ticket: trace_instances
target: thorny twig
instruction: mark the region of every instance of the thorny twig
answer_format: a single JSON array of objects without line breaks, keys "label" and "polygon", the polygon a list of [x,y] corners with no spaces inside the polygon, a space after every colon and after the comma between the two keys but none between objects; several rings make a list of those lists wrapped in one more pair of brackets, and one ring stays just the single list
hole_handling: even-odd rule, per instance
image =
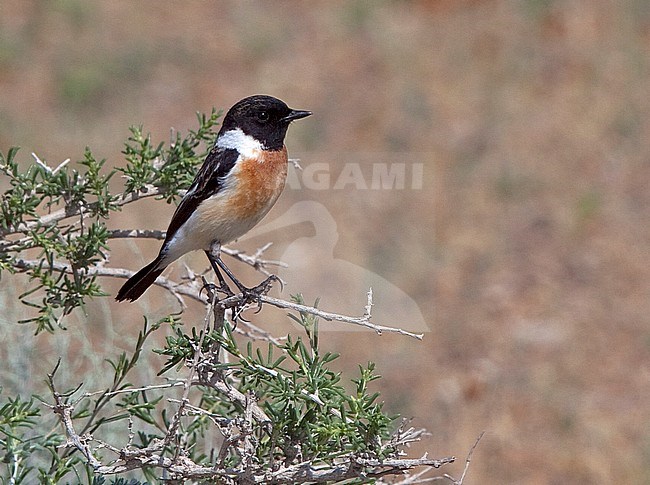
[{"label": "thorny twig", "polygon": [[463,485],[464,480],[468,471],[473,453],[486,431],[482,431],[477,438],[473,445],[470,449],[466,458],[465,465],[461,477],[457,480],[447,474],[442,475],[442,477],[447,479],[451,481],[455,485]]},{"label": "thorny twig", "polygon": [[[96,439],[89,435],[78,436],[72,421],[75,403],[63,402],[70,394],[63,396],[55,389],[54,378],[58,365],[49,376],[49,383],[55,399],[55,404],[50,406],[60,418],[68,436],[67,447],[73,447],[81,452],[89,465],[100,475],[110,475],[147,467],[157,467],[165,470],[171,479],[198,480],[219,479],[226,483],[242,483],[257,484],[270,483],[285,484],[289,483],[339,481],[357,477],[361,473],[368,478],[379,478],[389,475],[401,474],[420,466],[437,468],[455,461],[454,457],[430,459],[425,455],[418,459],[407,459],[395,458],[379,459],[353,455],[344,456],[332,466],[315,465],[308,461],[290,465],[283,465],[270,469],[250,459],[254,456],[255,443],[252,439],[252,421],[258,408],[254,398],[250,395],[240,395],[238,400],[245,409],[245,417],[235,421],[221,417],[190,404],[185,395],[182,400],[169,399],[180,406],[171,421],[178,420],[182,414],[204,414],[224,432],[224,443],[214,466],[205,467],[178,453],[172,459],[164,455],[164,448],[171,443],[175,425],[170,426],[166,437],[162,440],[154,440],[149,446],[137,449],[132,446],[133,431],[129,422],[129,442],[122,450]],[[385,446],[396,447],[418,440],[423,431],[412,428],[405,429],[405,421]],[[225,456],[232,446],[242,458],[243,468],[232,469],[223,466]],[[97,459],[90,445],[94,440],[98,444],[95,450],[107,449],[119,457],[105,465]],[[200,359],[194,359],[195,365]]]},{"label": "thorny twig", "polygon": [[372,305],[372,290],[368,291],[368,303],[365,311],[363,315],[359,317],[354,317],[323,311],[316,308],[263,295],[261,298],[262,303],[267,303],[274,306],[306,313],[313,315],[328,321],[337,321],[365,327],[372,330],[381,335],[383,333],[396,333],[421,340],[423,339],[423,334],[409,332],[400,328],[378,325],[371,322],[371,318],[370,309]]},{"label": "thorny twig", "polygon": [[[209,330],[212,321],[216,330],[222,328],[224,313],[217,300],[212,293],[199,340],[194,349],[194,357],[188,365],[190,372],[182,382],[125,389],[109,393],[103,392],[102,396],[113,395],[123,392],[136,392],[148,390],[183,386],[183,397],[179,400],[169,400],[179,404],[177,411],[172,416],[167,431],[162,439],[155,440],[145,448],[133,448],[131,422],[129,422],[129,442],[122,450],[94,439],[90,434],[79,436],[74,427],[72,419],[75,404],[97,393],[85,393],[80,399],[73,403],[64,402],[62,398],[71,396],[77,389],[65,396],[61,395],[55,388],[54,377],[59,365],[48,375],[50,388],[55,400],[55,405],[48,405],[59,417],[69,438],[65,446],[79,450],[93,470],[101,475],[114,474],[147,466],[158,466],[168,471],[172,476],[208,478],[215,477],[233,472],[215,470],[211,472],[181,455],[181,447],[175,446],[176,452],[171,460],[163,455],[165,449],[175,442],[182,417],[188,414],[206,411],[191,405],[189,401],[189,393],[192,386],[199,385],[209,386],[221,392],[231,401],[240,403],[245,409],[250,431],[246,433],[242,432],[235,438],[225,435],[234,445],[243,439],[244,447],[240,451],[243,459],[253,455],[251,438],[254,420],[267,424],[271,422],[252,395],[244,394],[228,385],[221,373],[206,371],[206,363],[217,364],[219,348],[211,348],[207,357],[203,351],[204,340]],[[114,452],[120,457],[109,465],[104,465],[96,458],[90,445],[94,440],[98,443],[97,449],[104,448]],[[213,422],[218,425],[218,420],[211,416]],[[224,426],[219,427],[224,430]]]},{"label": "thorny twig", "polygon": [[[120,449],[95,439],[90,435],[79,436],[73,425],[72,418],[75,403],[63,402],[62,396],[55,389],[53,380],[54,372],[50,375],[50,386],[55,397],[55,404],[51,407],[61,420],[68,437],[66,446],[79,450],[88,464],[100,475],[110,475],[146,467],[164,469],[166,476],[174,480],[219,480],[224,483],[241,483],[254,484],[273,483],[282,484],[306,482],[319,483],[352,479],[360,476],[378,479],[392,475],[402,475],[420,466],[437,468],[454,461],[454,457],[431,459],[425,455],[418,459],[406,459],[398,456],[382,459],[355,454],[342,455],[334,464],[317,465],[309,461],[274,465],[270,468],[265,464],[253,459],[257,444],[253,436],[254,422],[261,424],[271,433],[271,421],[250,393],[244,394],[227,383],[224,372],[218,365],[219,346],[203,351],[204,339],[213,321],[215,331],[221,328],[225,310],[244,303],[242,295],[235,295],[219,301],[214,294],[208,291],[208,303],[201,336],[194,348],[194,357],[188,365],[190,371],[187,377],[179,382],[149,387],[153,389],[184,386],[183,398],[168,400],[178,404],[178,408],[171,418],[167,431],[162,439],[154,440],[144,448],[134,448],[131,437],[126,446]],[[224,440],[215,462],[211,468],[198,464],[183,454],[180,446],[175,443],[182,416],[199,413],[206,416],[223,432]],[[216,415],[189,403],[189,389],[197,385],[211,387],[231,401],[239,404],[245,412],[243,417],[230,419]],[[392,330],[370,323],[373,293],[369,292],[364,314],[360,317],[347,317],[320,311],[315,308],[262,296],[262,301],[280,307],[315,314],[323,318],[341,321],[354,318],[356,324],[367,326],[379,332]],[[420,439],[425,431],[406,426],[405,420],[385,445],[384,449],[398,449]],[[101,448],[117,454],[117,459],[103,464],[95,454]],[[233,451],[240,457],[240,465],[233,469],[225,466],[225,457]],[[123,392],[145,391],[150,388],[143,387]],[[170,447],[176,450],[170,458],[167,454]],[[96,449],[91,448],[92,441],[97,443]],[[82,398],[95,394],[85,393]],[[134,435],[130,426],[129,435]]]},{"label": "thorny twig", "polygon": [[65,429],[68,440],[65,447],[73,447],[80,451],[86,459],[89,465],[96,469],[102,465],[93,454],[92,450],[88,443],[92,441],[92,437],[88,435],[79,436],[75,430],[72,421],[72,414],[74,410],[74,405],[64,402],[65,397],[66,399],[70,395],[62,395],[56,389],[54,383],[54,377],[60,365],[60,359],[52,372],[48,374],[48,385],[53,395],[55,401],[54,405],[48,405],[56,415],[58,415]]},{"label": "thorny twig", "polygon": [[[271,470],[251,460],[254,455],[255,443],[251,439],[251,427],[256,405],[251,395],[245,397],[245,419],[239,423],[239,433],[233,434],[234,429],[225,436],[224,445],[231,446],[241,443],[237,449],[244,459],[244,469],[223,468],[223,459],[227,450],[222,449],[214,466],[208,467],[196,463],[187,457],[177,454],[172,458],[164,456],[164,448],[172,439],[155,440],[145,448],[133,448],[130,441],[122,450],[94,439],[90,435],[78,436],[71,420],[75,405],[63,402],[64,396],[57,392],[53,380],[58,367],[47,377],[56,403],[50,407],[60,417],[68,437],[67,447],[73,447],[80,451],[93,470],[100,475],[110,475],[147,467],[157,467],[167,471],[172,479],[195,480],[221,479],[223,483],[276,484],[302,483],[306,481],[313,483],[344,480],[357,477],[361,471],[366,478],[378,478],[388,475],[398,475],[420,466],[437,468],[455,461],[454,457],[431,459],[425,455],[418,459],[408,459],[394,458],[380,459],[351,455],[343,456],[332,466],[315,465],[308,461],[290,465],[282,465]],[[198,407],[190,405],[185,399],[172,401],[179,403],[178,415],[184,412],[206,414],[223,430],[228,429],[232,421],[219,418]],[[105,465],[96,458],[89,444],[95,440],[98,444],[97,449],[104,448],[120,457]],[[389,446],[397,446],[402,438],[394,438]],[[128,431],[132,437],[131,424]],[[168,435],[173,431],[171,425]]]},{"label": "thorny twig", "polygon": [[[372,330],[379,334],[386,333],[395,333],[422,340],[423,334],[410,332],[400,328],[380,325],[371,322],[372,293],[369,289],[367,302],[363,315],[356,317],[324,311],[314,307],[280,299],[265,295],[260,295],[260,302],[264,303],[283,309],[288,309],[313,315],[328,321],[336,321],[361,326]],[[170,291],[185,308],[182,295],[203,303],[207,302],[199,295],[198,286],[193,280],[190,284],[180,285],[167,278],[161,276],[156,280],[155,284]],[[101,266],[95,266],[84,270],[88,275],[127,278],[131,277],[135,272],[119,268],[108,268]],[[219,305],[225,309],[238,307],[245,303],[245,297],[240,293],[220,301]],[[42,264],[40,261],[19,259],[15,263],[15,267],[21,269],[35,268]],[[71,267],[66,263],[53,262],[52,269],[72,273]]]}]

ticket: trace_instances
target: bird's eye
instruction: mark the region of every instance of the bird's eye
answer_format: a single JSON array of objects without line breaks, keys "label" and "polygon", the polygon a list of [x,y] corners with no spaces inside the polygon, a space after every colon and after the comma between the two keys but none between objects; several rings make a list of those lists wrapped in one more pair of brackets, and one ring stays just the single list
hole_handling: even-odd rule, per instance
[{"label": "bird's eye", "polygon": [[269,112],[267,111],[260,111],[257,116],[257,117],[261,122],[265,122],[269,120]]}]

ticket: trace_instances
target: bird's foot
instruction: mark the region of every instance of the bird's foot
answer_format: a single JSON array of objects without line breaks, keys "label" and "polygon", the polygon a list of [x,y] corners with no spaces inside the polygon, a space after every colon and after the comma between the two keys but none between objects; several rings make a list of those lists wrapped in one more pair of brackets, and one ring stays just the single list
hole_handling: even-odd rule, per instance
[{"label": "bird's foot", "polygon": [[203,281],[203,285],[200,290],[199,295],[204,291],[207,293],[209,302],[212,302],[214,298],[218,298],[217,296],[218,292],[223,293],[226,297],[226,298],[234,296],[234,294],[228,286],[223,283],[216,285],[215,283],[209,282],[202,276]]},{"label": "bird's foot", "polygon": [[[248,288],[238,283],[238,288],[241,293],[241,301],[231,307],[234,325],[240,319],[245,322],[249,322],[241,316],[249,304],[256,304],[257,308],[256,313],[260,312],[262,305],[261,297],[266,295],[271,289],[275,281],[279,282],[282,286],[282,281],[275,275],[271,275],[255,287]],[[200,292],[206,291],[208,297],[208,301],[212,303],[217,296],[219,292],[224,294],[226,298],[237,296],[227,285],[223,283],[219,285],[207,281],[203,277],[203,285]]]},{"label": "bird's foot", "polygon": [[256,286],[251,288],[242,287],[241,289],[243,298],[242,299],[241,308],[248,304],[253,303],[257,304],[257,308],[256,313],[260,312],[262,305],[261,297],[266,295],[272,287],[274,282],[278,281],[282,284],[281,280],[275,275],[271,275]]},{"label": "bird's foot", "polygon": [[268,293],[272,287],[274,282],[278,282],[282,283],[279,277],[275,275],[269,275],[266,279],[256,286],[252,288],[246,290],[246,294],[258,299],[262,296]]}]

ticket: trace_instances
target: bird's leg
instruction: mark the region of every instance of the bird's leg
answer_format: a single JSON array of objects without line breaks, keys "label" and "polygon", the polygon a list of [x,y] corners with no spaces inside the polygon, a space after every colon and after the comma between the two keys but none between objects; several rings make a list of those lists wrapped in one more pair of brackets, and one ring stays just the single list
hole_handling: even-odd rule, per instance
[{"label": "bird's leg", "polygon": [[232,296],[233,292],[232,291],[226,282],[223,276],[219,270],[218,262],[221,262],[220,258],[218,254],[215,256],[211,250],[205,250],[206,254],[215,273],[219,281],[219,285],[218,289],[220,290],[228,296]]},{"label": "bird's leg", "polygon": [[[244,293],[249,289],[243,285],[234,275],[221,259],[220,257],[216,257],[216,262],[226,274],[235,284],[240,291]],[[216,267],[214,271],[217,271]]]},{"label": "bird's leg", "polygon": [[261,283],[255,287],[249,288],[243,285],[234,275],[221,259],[219,256],[216,260],[216,262],[221,268],[235,284],[238,288],[244,295],[249,294],[258,296],[266,293],[270,290],[273,281],[280,281],[276,275],[271,275],[268,277]]},{"label": "bird's leg", "polygon": [[210,249],[205,251],[212,267],[219,281],[220,286],[216,288],[223,292],[229,297],[234,295],[221,273],[220,267],[237,287],[242,294],[243,298],[239,310],[233,312],[235,319],[241,318],[240,314],[246,304],[250,302],[257,302],[258,306],[258,312],[261,307],[261,296],[266,294],[271,289],[273,281],[280,281],[277,276],[272,275],[255,287],[249,288],[242,284],[234,275],[222,260],[220,256],[220,245],[215,241],[210,247]]},{"label": "bird's leg", "polygon": [[245,300],[256,301],[261,305],[260,298],[261,296],[266,294],[271,288],[274,281],[280,281],[276,275],[271,275],[258,285],[251,288],[244,286],[234,275],[221,259],[220,257],[216,257],[216,262],[221,268],[235,284],[242,293],[245,299]]}]

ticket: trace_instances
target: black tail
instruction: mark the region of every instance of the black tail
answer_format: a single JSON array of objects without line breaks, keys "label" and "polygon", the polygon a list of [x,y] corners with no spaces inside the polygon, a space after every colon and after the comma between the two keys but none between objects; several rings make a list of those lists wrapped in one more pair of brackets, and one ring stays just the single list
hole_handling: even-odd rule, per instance
[{"label": "black tail", "polygon": [[158,268],[159,260],[157,259],[143,268],[130,278],[119,290],[115,299],[119,301],[127,300],[134,301],[140,297],[154,282],[159,275],[164,271],[165,267]]}]

